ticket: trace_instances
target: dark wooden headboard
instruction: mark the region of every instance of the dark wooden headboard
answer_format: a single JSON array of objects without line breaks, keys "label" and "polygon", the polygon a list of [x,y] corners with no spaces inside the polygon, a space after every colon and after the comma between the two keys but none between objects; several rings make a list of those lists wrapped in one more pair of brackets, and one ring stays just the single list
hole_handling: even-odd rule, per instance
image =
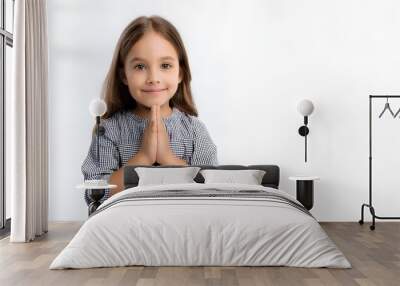
[{"label": "dark wooden headboard", "polygon": [[[199,167],[202,169],[214,169],[233,170],[237,170],[254,169],[267,171],[262,180],[262,186],[270,187],[278,189],[279,187],[280,171],[278,165],[247,165],[249,166],[241,165],[221,165],[217,166],[197,165],[190,165],[193,166]],[[135,169],[137,167],[162,168],[168,167],[170,168],[174,167],[179,168],[186,167],[184,166],[148,166],[134,165],[124,166],[124,189],[138,186],[139,179]],[[193,179],[198,183],[204,183],[204,179],[200,173]]]}]

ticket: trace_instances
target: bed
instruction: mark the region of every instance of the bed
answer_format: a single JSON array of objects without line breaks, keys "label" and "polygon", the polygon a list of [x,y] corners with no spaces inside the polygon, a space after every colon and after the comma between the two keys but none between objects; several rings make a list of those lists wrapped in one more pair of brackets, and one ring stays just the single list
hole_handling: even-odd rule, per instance
[{"label": "bed", "polygon": [[56,269],[130,266],[134,265],[155,266],[273,266],[351,268],[350,263],[321,227],[317,221],[294,197],[279,189],[279,167],[275,165],[227,165],[223,166],[198,166],[203,170],[211,169],[232,170],[245,170],[256,169],[265,171],[260,185],[229,183],[205,183],[201,173],[197,174],[192,183],[148,185],[138,186],[139,178],[135,170],[139,166],[127,166],[124,170],[125,189],[107,200],[90,216],[70,242],[54,260],[48,268]]}]

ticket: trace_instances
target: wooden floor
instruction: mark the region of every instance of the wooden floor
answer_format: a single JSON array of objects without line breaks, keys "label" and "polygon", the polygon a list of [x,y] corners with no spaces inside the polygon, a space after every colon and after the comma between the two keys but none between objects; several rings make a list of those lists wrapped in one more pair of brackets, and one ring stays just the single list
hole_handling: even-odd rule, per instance
[{"label": "wooden floor", "polygon": [[31,243],[9,243],[9,237],[0,241],[0,286],[35,285],[71,286],[80,285],[165,285],[169,286],[188,285],[254,285],[258,286],[265,285],[381,285],[387,286],[394,285],[400,285],[400,222],[379,222],[375,231],[370,231],[367,224],[361,226],[357,223],[320,223],[349,260],[354,268],[348,270],[338,269],[314,269],[283,267],[127,267],[74,270],[48,270],[49,265],[78,230],[81,224],[76,222],[70,223],[51,223],[47,234]]}]

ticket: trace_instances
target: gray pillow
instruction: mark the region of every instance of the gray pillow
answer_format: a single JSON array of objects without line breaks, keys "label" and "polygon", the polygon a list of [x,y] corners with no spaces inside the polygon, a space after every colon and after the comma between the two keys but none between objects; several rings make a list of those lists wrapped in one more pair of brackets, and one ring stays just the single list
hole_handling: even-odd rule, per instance
[{"label": "gray pillow", "polygon": [[195,178],[201,168],[199,167],[193,167],[171,168],[154,168],[142,167],[138,167],[134,169],[138,175],[139,179],[138,186],[151,185],[177,184],[184,183],[197,183],[193,179]]},{"label": "gray pillow", "polygon": [[254,170],[250,169],[242,170],[231,170],[209,169],[204,170],[200,170],[200,174],[204,177],[205,183],[237,183],[242,184],[261,185],[264,176],[266,172],[262,170]]}]

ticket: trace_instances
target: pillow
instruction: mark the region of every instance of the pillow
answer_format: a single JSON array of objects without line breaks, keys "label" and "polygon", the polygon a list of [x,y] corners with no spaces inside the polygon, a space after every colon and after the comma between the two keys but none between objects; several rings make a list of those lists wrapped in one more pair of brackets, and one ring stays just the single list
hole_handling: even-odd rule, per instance
[{"label": "pillow", "polygon": [[266,172],[262,170],[253,170],[249,169],[243,170],[232,170],[210,169],[200,170],[200,174],[204,177],[205,183],[237,183],[242,184],[261,185],[262,180]]},{"label": "pillow", "polygon": [[201,168],[199,167],[192,167],[170,168],[160,168],[138,167],[134,169],[138,175],[139,179],[138,186],[151,185],[175,184],[186,183],[197,183],[193,180]]}]

